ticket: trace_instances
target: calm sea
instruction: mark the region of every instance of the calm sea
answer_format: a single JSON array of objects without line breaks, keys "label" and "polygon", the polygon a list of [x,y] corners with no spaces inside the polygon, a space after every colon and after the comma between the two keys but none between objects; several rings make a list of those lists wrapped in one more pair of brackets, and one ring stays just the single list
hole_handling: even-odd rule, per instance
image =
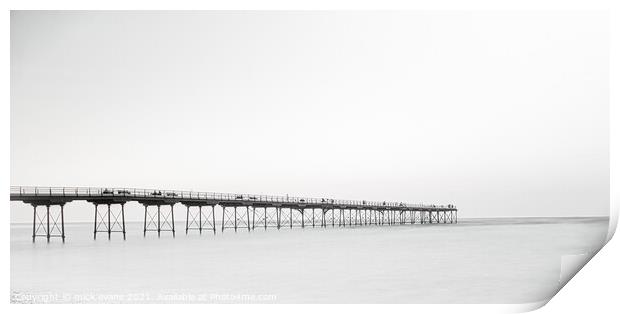
[{"label": "calm sea", "polygon": [[95,242],[92,238],[92,224],[66,224],[67,242],[63,245],[57,238],[48,244],[40,237],[34,245],[31,240],[31,224],[11,224],[11,300],[16,303],[75,302],[97,303],[122,302],[281,303],[524,303],[546,299],[557,291],[570,270],[562,269],[562,260],[571,257],[587,260],[603,245],[608,227],[608,218],[523,218],[517,219],[462,219],[455,225],[368,226],[339,228],[276,229],[218,233],[184,234],[184,222],[177,222],[179,230],[175,239],[167,232],[159,240],[154,232],[142,237],[142,223],[127,223],[127,240],[123,242],[121,234],[113,234],[110,242],[103,233]]}]

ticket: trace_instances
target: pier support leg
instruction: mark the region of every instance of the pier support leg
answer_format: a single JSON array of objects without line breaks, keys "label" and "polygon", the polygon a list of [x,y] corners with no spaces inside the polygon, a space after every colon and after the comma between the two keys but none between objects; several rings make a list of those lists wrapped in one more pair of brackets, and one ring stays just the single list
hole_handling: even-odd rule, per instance
[{"label": "pier support leg", "polygon": [[170,216],[171,214],[172,231],[173,238],[175,238],[175,227],[174,210],[174,206],[172,203],[170,206],[170,212],[171,210]]},{"label": "pier support leg", "polygon": [[234,231],[237,232],[237,208],[238,207],[234,206]]},{"label": "pier support leg", "polygon": [[349,226],[353,225],[352,224],[351,221],[352,223],[352,213],[350,208],[349,210]]},{"label": "pier support leg", "polygon": [[47,215],[46,221],[47,225],[46,231],[47,241],[48,242],[50,242],[50,236],[51,238],[49,226],[50,210],[50,205],[46,205]]},{"label": "pier support leg", "polygon": [[203,227],[202,218],[202,206],[203,205],[199,206],[199,233],[201,236]]},{"label": "pier support leg", "polygon": [[124,204],[125,203],[121,204],[121,208],[122,222],[122,226],[123,240],[126,240],[126,234],[125,221],[124,208]]},{"label": "pier support leg", "polygon": [[252,230],[256,229],[255,228],[256,209],[254,206],[252,212],[253,212],[252,219]]},{"label": "pier support leg", "polygon": [[225,227],[225,222],[226,216],[225,218],[226,207],[224,206],[222,206],[222,217],[221,230],[223,234]]},{"label": "pier support leg", "polygon": [[157,205],[157,227],[158,237],[160,237],[161,231],[161,218],[160,205]]},{"label": "pier support leg", "polygon": [[[147,223],[147,205],[144,205],[144,210],[145,208],[144,215],[144,220],[143,237],[147,236],[146,235]],[[96,224],[96,221],[95,222]]]},{"label": "pier support leg", "polygon": [[98,209],[98,204],[93,204],[95,205],[94,220],[94,227],[93,231],[94,235],[94,240],[96,240],[97,228]]},{"label": "pier support leg", "polygon": [[312,208],[312,226],[314,229],[315,225],[315,212],[316,208]]},{"label": "pier support leg", "polygon": [[189,226],[189,213],[190,209],[188,205],[186,205],[186,235],[188,234]]},{"label": "pier support leg", "polygon": [[64,204],[62,205],[60,205],[61,225],[61,233],[62,241],[63,243],[65,242],[65,238],[64,221]]},{"label": "pier support leg", "polygon": [[35,205],[33,205],[33,228],[32,238],[33,244],[35,241],[36,233],[36,229],[37,211],[36,213],[37,206]]},{"label": "pier support leg", "polygon": [[107,204],[107,226],[108,240],[111,240],[111,208],[110,210],[111,205],[109,204]]},{"label": "pier support leg", "polygon": [[212,217],[212,229],[214,234],[216,234],[216,228],[215,213],[214,209],[215,205],[213,205],[211,206],[212,210],[211,213],[212,211],[211,219]]},{"label": "pier support leg", "polygon": [[246,218],[247,228],[249,232],[250,230],[250,225],[249,218],[250,220],[249,211],[249,206],[246,206]]}]

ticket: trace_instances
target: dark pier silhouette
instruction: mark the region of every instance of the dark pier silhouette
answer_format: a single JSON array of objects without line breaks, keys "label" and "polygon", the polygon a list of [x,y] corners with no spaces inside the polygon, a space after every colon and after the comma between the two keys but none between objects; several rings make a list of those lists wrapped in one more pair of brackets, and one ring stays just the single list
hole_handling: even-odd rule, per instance
[{"label": "dark pier silhouette", "polygon": [[[144,205],[144,217],[143,236],[148,232],[157,232],[158,237],[164,232],[169,232],[175,237],[174,208],[176,204],[184,205],[186,211],[185,228],[186,234],[191,230],[214,232],[223,232],[227,229],[250,231],[259,228],[276,228],[339,227],[373,225],[387,225],[457,223],[457,208],[453,205],[413,204],[401,202],[342,200],[327,198],[316,198],[220,193],[195,192],[168,190],[120,188],[56,187],[37,187],[11,186],[10,201],[21,201],[33,206],[33,243],[37,237],[45,237],[49,243],[51,237],[58,237],[65,241],[64,217],[64,207],[66,203],[74,201],[86,201],[94,204],[94,221],[93,236],[95,240],[98,233],[106,233],[109,240],[113,233],[121,233],[126,239],[125,216],[125,203],[134,201]],[[221,220],[217,224],[215,206],[221,207]]]}]

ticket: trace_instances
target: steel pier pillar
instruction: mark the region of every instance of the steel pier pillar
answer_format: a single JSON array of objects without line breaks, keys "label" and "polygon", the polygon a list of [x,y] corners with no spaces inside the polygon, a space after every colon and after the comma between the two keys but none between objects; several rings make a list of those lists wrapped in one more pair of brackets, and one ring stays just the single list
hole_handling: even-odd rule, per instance
[{"label": "steel pier pillar", "polygon": [[237,206],[234,206],[234,231],[237,232]]},{"label": "steel pier pillar", "polygon": [[223,234],[225,227],[225,222],[226,216],[225,218],[226,207],[224,206],[222,206],[222,217],[221,230]]},{"label": "steel pier pillar", "polygon": [[61,225],[61,233],[62,241],[63,243],[65,242],[65,238],[64,221],[64,204],[60,205]]},{"label": "steel pier pillar", "polygon": [[50,233],[49,226],[50,210],[49,212],[50,205],[46,205],[46,221],[47,225],[46,232],[47,242],[50,242]]},{"label": "steel pier pillar", "polygon": [[36,232],[37,213],[36,211],[37,205],[32,205],[33,207],[33,228],[32,239],[33,243],[35,242]]},{"label": "steel pier pillar", "polygon": [[[144,215],[144,220],[143,237],[147,236],[146,235],[147,223],[147,207],[149,206],[145,205],[144,206],[144,210],[145,208]],[[96,219],[95,222],[96,224]]]},{"label": "steel pier pillar", "polygon": [[173,210],[174,204],[171,204],[170,206],[171,216],[172,230],[173,238],[175,238],[175,227],[174,212],[174,208]]},{"label": "steel pier pillar", "polygon": [[249,218],[250,220],[249,211],[249,206],[246,206],[246,222],[248,231],[252,230],[251,229],[250,227],[250,223]]},{"label": "steel pier pillar", "polygon": [[157,229],[158,237],[160,237],[161,231],[161,218],[160,205],[157,205]]},{"label": "steel pier pillar", "polygon": [[186,205],[186,229],[185,227],[186,231],[186,235],[188,234],[189,226],[189,210],[190,210],[188,205]]},{"label": "steel pier pillar", "polygon": [[214,234],[216,234],[216,228],[215,213],[214,209],[215,205],[213,205],[211,206],[212,212],[211,210],[212,214],[211,216],[212,220],[212,229]]},{"label": "steel pier pillar", "polygon": [[111,240],[111,214],[110,204],[107,204],[107,226],[108,240]]}]

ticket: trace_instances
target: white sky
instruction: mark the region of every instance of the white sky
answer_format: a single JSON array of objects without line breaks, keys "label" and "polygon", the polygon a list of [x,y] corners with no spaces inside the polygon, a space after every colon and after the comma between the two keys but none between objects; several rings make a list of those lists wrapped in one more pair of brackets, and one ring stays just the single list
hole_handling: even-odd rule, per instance
[{"label": "white sky", "polygon": [[[609,206],[609,48],[608,17],[605,13],[337,12],[11,12],[11,185],[117,186],[247,193],[285,194],[336,198],[457,204],[461,217],[608,215]],[[92,206],[77,202],[68,207],[67,221],[92,221]],[[11,222],[31,222],[33,212],[24,204],[11,203]],[[128,218],[140,220],[140,209],[135,205]]]}]

